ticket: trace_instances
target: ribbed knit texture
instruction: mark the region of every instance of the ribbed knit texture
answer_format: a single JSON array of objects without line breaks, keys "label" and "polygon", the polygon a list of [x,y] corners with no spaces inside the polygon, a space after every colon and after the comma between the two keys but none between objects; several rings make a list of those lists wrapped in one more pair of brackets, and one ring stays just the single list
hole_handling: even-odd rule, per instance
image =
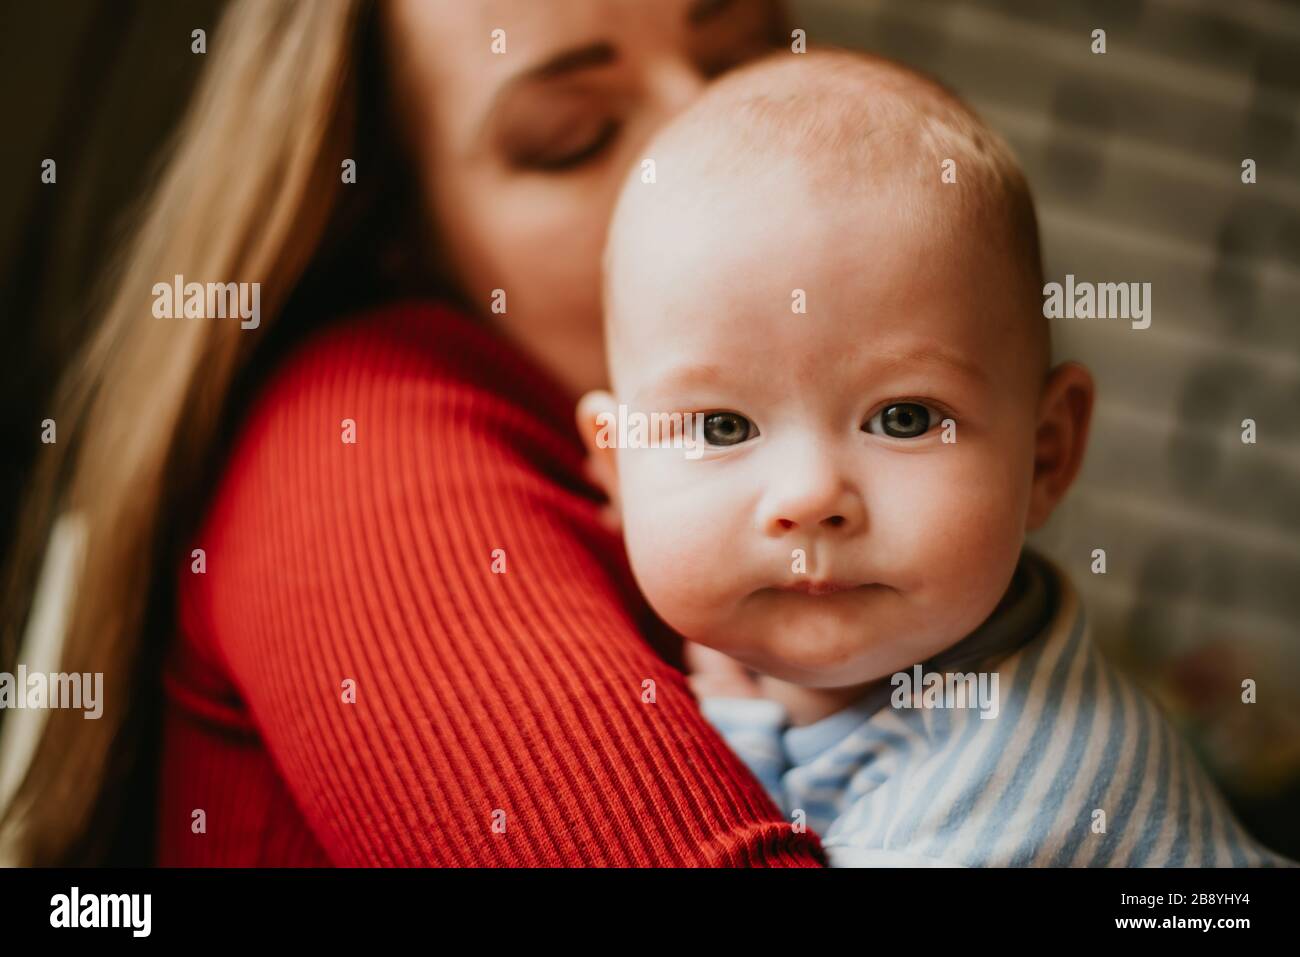
[{"label": "ribbed knit texture", "polygon": [[[631,582],[621,542],[598,523],[599,495],[586,481],[570,401],[536,367],[472,322],[442,307],[404,302],[335,325],[301,347],[268,383],[241,430],[194,546],[206,550],[206,573],[179,572],[181,623],[164,675],[168,698],[159,801],[160,865],[536,865],[817,866],[825,860],[814,836],[796,832],[701,715],[677,668],[681,642],[654,625]],[[356,421],[356,444],[342,442],[344,419]],[[504,549],[506,572],[493,573],[493,550]],[[355,704],[343,700],[347,680],[355,682]]]}]

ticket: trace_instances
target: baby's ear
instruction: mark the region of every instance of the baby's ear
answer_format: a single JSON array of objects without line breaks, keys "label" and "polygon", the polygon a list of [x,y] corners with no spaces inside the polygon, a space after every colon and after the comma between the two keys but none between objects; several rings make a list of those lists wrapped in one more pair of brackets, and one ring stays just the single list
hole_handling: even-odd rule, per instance
[{"label": "baby's ear", "polygon": [[1051,370],[1040,400],[1034,454],[1034,470],[1027,524],[1031,531],[1043,525],[1075,479],[1081,466],[1087,441],[1095,391],[1093,379],[1087,368],[1076,362],[1065,362]]},{"label": "baby's ear", "polygon": [[606,391],[598,390],[586,393],[579,401],[576,411],[577,428],[588,451],[586,466],[588,477],[606,493],[610,503],[602,517],[610,527],[618,531],[621,519],[618,491],[616,447],[609,437],[617,434],[617,404],[613,395]]}]

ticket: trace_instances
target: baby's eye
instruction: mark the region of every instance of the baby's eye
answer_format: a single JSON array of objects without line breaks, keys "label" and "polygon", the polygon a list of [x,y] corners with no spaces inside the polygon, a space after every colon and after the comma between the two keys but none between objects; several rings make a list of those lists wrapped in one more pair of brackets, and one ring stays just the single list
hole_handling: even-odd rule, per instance
[{"label": "baby's eye", "polygon": [[923,404],[912,402],[899,402],[886,405],[871,417],[863,428],[867,431],[876,434],[881,434],[896,438],[914,438],[922,436],[928,432],[932,423],[939,418],[938,414]]},{"label": "baby's eye", "polygon": [[706,415],[702,424],[703,440],[712,446],[732,446],[743,442],[758,435],[757,427],[746,417],[740,414],[731,412],[714,412]]}]

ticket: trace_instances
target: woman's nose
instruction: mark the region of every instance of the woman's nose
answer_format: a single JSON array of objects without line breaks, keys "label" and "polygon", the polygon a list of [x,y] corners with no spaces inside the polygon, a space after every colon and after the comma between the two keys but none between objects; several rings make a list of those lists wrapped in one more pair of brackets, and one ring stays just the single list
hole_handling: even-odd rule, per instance
[{"label": "woman's nose", "polygon": [[791,533],[849,535],[861,531],[866,525],[866,510],[860,495],[837,470],[826,465],[803,467],[792,465],[790,475],[779,485],[771,489],[763,504],[759,520],[762,533],[775,537]]},{"label": "woman's nose", "polygon": [[660,116],[660,122],[665,123],[692,103],[705,89],[708,79],[696,66],[687,60],[678,58],[669,58],[655,64],[650,73],[649,84],[656,109]]}]

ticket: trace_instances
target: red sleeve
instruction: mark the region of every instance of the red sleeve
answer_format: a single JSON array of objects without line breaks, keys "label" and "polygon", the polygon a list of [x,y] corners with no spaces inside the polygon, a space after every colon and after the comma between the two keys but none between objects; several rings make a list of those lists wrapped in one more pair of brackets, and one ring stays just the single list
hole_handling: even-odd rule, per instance
[{"label": "red sleeve", "polygon": [[[581,454],[567,404],[536,370],[468,321],[435,306],[403,304],[339,325],[302,347],[268,384],[243,427],[199,538],[207,553],[207,575],[190,577],[188,612],[227,669],[289,789],[323,849],[339,865],[701,865],[818,866],[824,857],[812,834],[796,834],[755,780],[701,716],[680,674],[648,645],[621,544],[598,523],[596,495],[581,477]],[[344,420],[355,422],[355,443],[343,442]],[[653,682],[654,702],[643,701],[645,683]],[[351,681],[356,703],[344,701]]]}]

